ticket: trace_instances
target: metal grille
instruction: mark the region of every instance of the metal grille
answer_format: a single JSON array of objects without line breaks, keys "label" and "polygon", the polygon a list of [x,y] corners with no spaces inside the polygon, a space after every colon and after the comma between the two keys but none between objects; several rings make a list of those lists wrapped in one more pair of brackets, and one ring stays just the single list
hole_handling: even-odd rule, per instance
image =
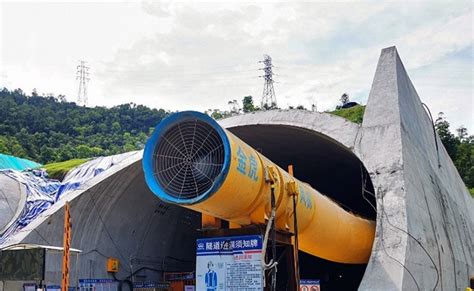
[{"label": "metal grille", "polygon": [[216,178],[222,170],[224,161],[224,145],[222,140],[218,133],[213,127],[206,123],[199,120],[187,120],[174,125],[165,132],[160,138],[154,153],[154,173],[157,180],[164,192],[173,197],[180,199],[191,199],[199,196],[207,192],[213,185]]}]

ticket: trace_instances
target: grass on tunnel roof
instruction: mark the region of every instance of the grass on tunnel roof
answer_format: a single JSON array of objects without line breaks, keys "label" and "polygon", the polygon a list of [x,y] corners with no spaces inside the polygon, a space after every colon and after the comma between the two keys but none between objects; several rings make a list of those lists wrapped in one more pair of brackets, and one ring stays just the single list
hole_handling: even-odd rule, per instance
[{"label": "grass on tunnel roof", "polygon": [[50,178],[61,180],[63,179],[70,170],[88,161],[90,159],[73,159],[65,161],[47,164],[41,167],[41,168],[45,169],[48,174]]}]

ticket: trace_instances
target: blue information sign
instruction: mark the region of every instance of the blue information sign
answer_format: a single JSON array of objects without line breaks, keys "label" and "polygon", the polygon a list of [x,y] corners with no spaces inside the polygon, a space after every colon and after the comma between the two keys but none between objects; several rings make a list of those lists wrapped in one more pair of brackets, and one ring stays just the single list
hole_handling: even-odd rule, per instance
[{"label": "blue information sign", "polygon": [[116,291],[118,288],[118,282],[112,279],[79,279],[79,290],[82,291]]},{"label": "blue information sign", "polygon": [[320,291],[320,280],[314,279],[301,279],[300,282],[300,291]]},{"label": "blue information sign", "polygon": [[263,290],[263,276],[261,263],[262,253],[262,236],[258,235],[250,235],[248,236],[239,236],[199,239],[197,241],[197,246],[196,253],[197,257],[196,272],[196,289],[209,291],[226,290]]}]

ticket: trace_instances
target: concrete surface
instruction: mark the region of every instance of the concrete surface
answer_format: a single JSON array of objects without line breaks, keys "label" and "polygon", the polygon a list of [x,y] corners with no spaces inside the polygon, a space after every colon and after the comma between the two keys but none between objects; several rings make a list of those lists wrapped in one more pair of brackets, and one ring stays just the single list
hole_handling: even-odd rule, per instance
[{"label": "concrete surface", "polygon": [[[365,113],[363,124],[355,146],[355,151],[369,171],[376,191],[378,212],[376,237],[373,252],[360,288],[362,290],[464,290],[474,272],[474,244],[473,240],[474,228],[474,202],[442,144],[438,136],[433,134],[432,123],[419,98],[394,47],[383,49],[377,68]],[[439,147],[437,152],[436,141]]]},{"label": "concrete surface", "polygon": [[[64,204],[67,199],[71,204],[71,218],[73,230],[71,247],[82,250],[77,265],[74,259],[71,265],[71,274],[78,278],[113,278],[106,271],[106,261],[108,256],[120,259],[120,272],[115,276],[119,279],[126,279],[131,272],[137,272],[133,279],[140,281],[151,280],[160,281],[164,271],[193,271],[194,267],[193,261],[197,231],[200,225],[200,215],[180,207],[163,203],[149,191],[144,180],[141,164],[141,151],[139,153],[116,165],[101,175],[96,176],[80,189],[68,194],[9,240],[8,245],[19,243],[29,243],[56,246],[62,246],[63,240]],[[61,265],[62,255],[48,257],[47,261],[46,284],[59,284],[61,277]],[[20,290],[21,284],[7,281],[5,290]]]},{"label": "concrete surface", "polygon": [[26,201],[26,193],[23,185],[12,179],[6,175],[0,172],[0,235],[20,216]]}]

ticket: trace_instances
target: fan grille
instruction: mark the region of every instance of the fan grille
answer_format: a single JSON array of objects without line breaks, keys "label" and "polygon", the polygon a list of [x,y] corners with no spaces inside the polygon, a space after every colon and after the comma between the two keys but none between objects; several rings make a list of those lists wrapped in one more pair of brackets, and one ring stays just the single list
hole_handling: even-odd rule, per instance
[{"label": "fan grille", "polygon": [[160,138],[154,153],[154,174],[163,191],[174,198],[181,199],[193,199],[205,193],[214,185],[216,177],[219,175],[223,168],[225,152],[224,148],[224,144],[219,134],[212,126],[207,123],[196,119],[192,119],[178,123],[170,127]]}]

